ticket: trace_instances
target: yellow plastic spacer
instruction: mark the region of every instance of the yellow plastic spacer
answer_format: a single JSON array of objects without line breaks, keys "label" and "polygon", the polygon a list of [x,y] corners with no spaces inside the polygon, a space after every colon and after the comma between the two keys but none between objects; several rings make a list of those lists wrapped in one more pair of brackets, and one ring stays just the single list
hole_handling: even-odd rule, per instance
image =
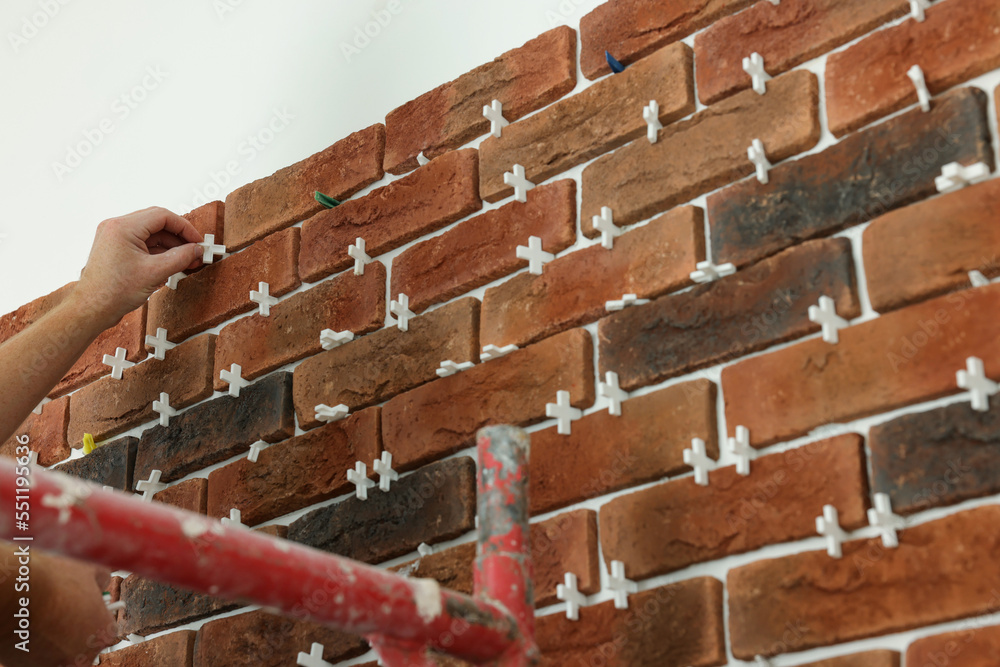
[{"label": "yellow plastic spacer", "polygon": [[84,455],[89,455],[96,447],[95,441],[91,433],[85,433],[83,439],[83,451]]}]

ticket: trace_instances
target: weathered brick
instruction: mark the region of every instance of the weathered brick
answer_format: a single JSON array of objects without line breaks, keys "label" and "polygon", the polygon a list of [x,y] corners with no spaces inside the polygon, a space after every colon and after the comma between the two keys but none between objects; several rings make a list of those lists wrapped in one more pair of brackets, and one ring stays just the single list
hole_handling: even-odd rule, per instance
[{"label": "weathered brick", "polygon": [[805,2],[777,4],[759,2],[745,11],[719,20],[695,38],[694,49],[697,65],[696,72],[699,97],[704,104],[711,104],[736,92],[751,87],[751,78],[742,68],[742,59],[755,51],[763,57],[766,70],[771,76],[776,76],[871,31],[887,21],[905,14],[910,7],[905,0],[806,0]]},{"label": "weathered brick", "polygon": [[399,247],[425,234],[443,227],[480,209],[478,150],[463,149],[447,153],[409,174],[360,198],[346,201],[334,208],[323,211],[306,220],[302,227],[302,241],[299,266],[303,280],[313,282],[353,265],[354,261],[348,254],[348,248],[359,236],[365,240],[367,253],[374,257]]},{"label": "weathered brick", "polygon": [[150,297],[146,334],[156,336],[158,328],[165,328],[170,341],[177,342],[208,329],[234,316],[258,308],[257,304],[250,300],[250,291],[258,289],[259,282],[268,282],[270,296],[280,296],[296,289],[301,283],[298,272],[299,228],[292,228],[271,235],[242,252],[225,257],[179,281],[175,290],[163,286]]},{"label": "weathered brick", "polygon": [[821,152],[782,164],[769,172],[769,185],[763,186],[755,179],[748,179],[707,197],[712,250],[717,262],[729,261],[741,266],[809,238],[830,234],[844,227],[865,222],[885,212],[936,193],[934,181],[944,163],[994,162],[986,114],[986,94],[974,89],[960,89],[939,98],[927,114],[918,109],[851,136]]},{"label": "weathered brick", "polygon": [[594,594],[600,590],[600,563],[598,555],[598,537],[597,514],[594,510],[581,509],[555,516],[543,522],[532,524],[530,530],[531,557],[534,570],[533,580],[536,606],[542,607],[558,603],[556,595],[557,585],[564,583],[564,573],[571,572],[578,577],[578,589],[585,594]]},{"label": "weathered brick", "polygon": [[468,595],[472,595],[474,589],[473,568],[477,550],[476,542],[469,542],[442,550],[390,569],[415,578],[430,578],[435,580],[444,587]]},{"label": "weathered brick", "polygon": [[412,246],[393,259],[391,294],[407,293],[411,310],[418,312],[435,303],[446,301],[528,265],[526,261],[516,258],[516,247],[527,244],[530,236],[540,236],[544,251],[558,253],[576,242],[576,182],[567,178],[529,190],[526,203],[514,201],[465,221],[443,233]]},{"label": "weathered brick", "polygon": [[171,481],[249,450],[250,445],[258,440],[277,442],[292,436],[294,432],[294,414],[292,404],[292,373],[276,373],[241,389],[240,398],[225,395],[199,405],[172,418],[168,427],[157,425],[143,432],[137,453],[134,480],[147,479],[153,469],[161,469],[163,482]]},{"label": "weathered brick", "polygon": [[315,190],[337,199],[345,199],[383,177],[383,159],[385,148],[385,126],[376,124],[352,134],[326,149],[269,176],[243,186],[228,195],[225,206],[225,238],[228,251],[236,251],[269,234],[306,219],[324,208],[314,198]]},{"label": "weathered brick", "polygon": [[752,444],[760,446],[806,434],[815,427],[834,422],[842,422],[959,392],[955,372],[965,367],[967,356],[982,356],[988,376],[1000,379],[1000,358],[991,352],[1000,330],[991,318],[980,317],[1000,304],[1000,286],[992,285],[940,297],[840,330],[836,347],[816,338],[724,368],[721,375],[728,424],[747,426]]},{"label": "weathered brick", "polygon": [[974,268],[990,278],[1000,274],[1000,231],[995,223],[995,213],[1000,204],[1000,179],[990,181],[892,212],[872,222],[864,232],[862,246],[869,293],[873,309],[882,312],[969,286],[968,272]]},{"label": "weathered brick", "polygon": [[122,635],[135,634],[144,636],[234,609],[241,606],[237,603],[220,600],[169,585],[142,578],[134,574],[128,576],[121,584],[121,600],[125,602],[125,607],[119,619]]},{"label": "weathered brick", "polygon": [[0,456],[15,457],[19,447],[26,446],[32,451],[38,452],[38,463],[44,466],[50,466],[68,459],[72,453],[67,438],[67,431],[69,415],[69,396],[64,396],[44,405],[41,414],[30,413],[9,439],[0,446]]},{"label": "weathered brick", "polygon": [[109,486],[120,491],[132,491],[132,477],[139,439],[128,435],[94,449],[90,454],[64,463],[55,469],[60,472],[104,486]]},{"label": "weathered brick", "polygon": [[969,627],[956,631],[917,639],[907,647],[905,664],[911,667],[936,667],[941,664],[950,667],[989,667],[996,664],[1000,657],[1000,626],[984,626],[978,622]]},{"label": "weathered brick", "polygon": [[455,538],[473,529],[476,506],[476,465],[472,458],[463,457],[433,463],[393,483],[391,492],[385,493],[373,488],[364,502],[353,496],[339,503],[315,510],[290,524],[287,539],[368,563],[377,563],[404,555],[414,550],[423,542],[431,543]]},{"label": "weathered brick", "polygon": [[287,526],[274,524],[255,528],[254,530],[268,535],[282,539],[287,539]]},{"label": "weathered brick", "polygon": [[612,208],[614,223],[620,226],[636,222],[754,172],[754,165],[746,156],[753,139],[761,139],[769,160],[777,162],[814,146],[820,138],[817,77],[809,71],[794,71],[772,80],[764,97],[749,89],[695,114],[691,119],[666,127],[655,144],[651,144],[643,137],[609,155],[601,157],[583,170],[581,224],[584,234],[590,237],[599,236],[591,221],[605,206]]},{"label": "weathered brick", "polygon": [[347,480],[345,472],[353,467],[356,460],[369,464],[380,456],[380,408],[375,407],[352,415],[346,419],[328,424],[270,447],[259,453],[256,463],[242,458],[210,473],[208,480],[208,516],[226,517],[233,508],[241,510],[241,522],[250,527],[355,489]]},{"label": "weathered brick", "polygon": [[153,500],[167,504],[189,511],[202,514],[206,513],[208,493],[208,480],[201,478],[193,478],[169,487],[153,495]]},{"label": "weathered brick", "polygon": [[38,298],[0,317],[0,343],[5,342],[35,322],[70,295],[76,283],[74,282],[65,285],[46,295]]},{"label": "weathered brick", "polygon": [[576,33],[572,28],[561,26],[547,32],[479,67],[410,101],[388,113],[385,120],[386,138],[385,170],[396,175],[418,167],[417,156],[422,150],[427,158],[434,158],[489,131],[491,123],[483,116],[483,107],[495,100],[502,102],[504,118],[512,122],[553,102],[572,90],[576,84]]},{"label": "weathered brick", "polygon": [[630,595],[628,611],[616,610],[612,600],[579,609],[579,621],[568,620],[562,612],[536,618],[536,638],[543,655],[540,667],[564,667],[598,664],[614,667],[628,667],[636,665],[655,665],[659,667],[708,667],[726,664],[726,655],[723,616],[723,588],[721,582],[711,577],[699,577]]},{"label": "weathered brick", "polygon": [[323,423],[315,417],[315,406],[321,404],[332,405],[345,404],[354,410],[384,401],[396,395],[438,378],[436,373],[441,361],[449,359],[457,363],[478,359],[479,344],[479,300],[470,297],[451,303],[411,320],[405,333],[396,327],[389,327],[315,356],[302,362],[294,371],[294,401],[299,424],[307,430]]},{"label": "weathered brick", "polygon": [[100,656],[100,666],[105,667],[149,667],[153,666],[192,667],[192,661],[196,632],[192,630],[181,630],[151,639],[142,643],[126,647]]},{"label": "weathered brick", "polygon": [[508,423],[525,426],[545,420],[545,403],[555,403],[558,390],[570,391],[572,405],[579,408],[590,407],[594,403],[593,358],[592,339],[587,331],[578,329],[562,333],[503,357],[427,384],[391,399],[383,408],[383,448],[393,454],[394,464],[403,469],[411,468],[472,445],[478,429],[490,423]]},{"label": "weathered brick", "polygon": [[208,234],[214,235],[215,243],[225,244],[224,226],[225,218],[225,204],[221,201],[213,201],[195,209],[183,216],[204,236]]},{"label": "weathered brick", "polygon": [[509,344],[525,345],[568,328],[595,321],[607,313],[606,302],[632,292],[640,298],[652,298],[693,283],[689,276],[697,262],[705,259],[703,210],[683,206],[617,238],[611,251],[598,244],[562,256],[546,265],[541,276],[526,272],[485,291],[480,343],[502,346]]},{"label": "weathered brick", "polygon": [[240,364],[243,379],[254,379],[284,365],[321,352],[320,332],[328,328],[338,332],[348,330],[359,336],[381,328],[385,322],[386,301],[385,297],[386,269],[380,261],[367,265],[363,276],[356,276],[350,271],[294,295],[271,307],[269,316],[254,314],[234,321],[220,330],[216,346],[214,385],[218,391],[228,388],[219,373],[233,363]]},{"label": "weathered brick", "polygon": [[640,580],[777,543],[806,538],[816,535],[816,517],[822,515],[826,503],[838,508],[841,526],[848,530],[867,525],[866,513],[868,493],[862,437],[850,434],[757,459],[751,463],[752,476],[740,476],[733,465],[710,472],[710,486],[698,486],[692,477],[674,480],[614,499],[600,507],[602,552],[607,560],[621,560],[625,565],[627,577]]},{"label": "weathered brick", "polygon": [[589,80],[611,73],[605,57],[605,50],[625,65],[638,61],[665,45],[688,36],[724,16],[749,6],[754,0],[610,0],[599,5],[580,19],[581,45],[581,71]]},{"label": "weathered brick", "polygon": [[824,549],[759,561],[729,570],[728,580],[730,640],[734,657],[751,661],[758,653],[766,656],[887,634],[1000,610],[1000,573],[995,566],[995,555],[1000,547],[1000,537],[994,527],[1000,516],[1000,507],[989,505],[899,531],[899,548],[884,549],[880,537],[843,543],[843,559],[831,559]]},{"label": "weathered brick", "polygon": [[359,656],[368,649],[367,643],[360,637],[336,631],[314,623],[294,619],[257,610],[210,621],[200,628],[194,646],[194,667],[240,667],[250,664],[260,667],[285,667],[295,660],[299,652],[309,653],[313,642],[317,642],[324,645],[323,658],[333,662]]},{"label": "weathered brick", "polygon": [[647,124],[637,109],[641,109],[653,98],[659,103],[659,119],[665,126],[692,113],[695,108],[692,51],[686,44],[676,44],[665,48],[621,74],[597,83],[530,117],[504,128],[501,138],[489,136],[480,144],[480,191],[484,200],[493,202],[511,195],[514,190],[504,183],[504,173],[510,171],[515,163],[522,165],[529,180],[539,183],[599,155],[646,134]]},{"label": "weathered brick", "polygon": [[645,305],[628,308],[600,320],[598,330],[601,376],[607,371],[617,371],[621,388],[630,390],[754,352],[774,344],[819,331],[820,327],[808,319],[808,308],[825,295],[835,299],[838,314],[849,319],[860,315],[849,239],[838,238],[816,240],[791,248],[726,278],[674,295],[667,295]]},{"label": "weathered brick", "polygon": [[[883,649],[870,651],[832,658],[804,664],[802,667],[900,667],[900,653]],[[921,664],[916,667],[923,667]]]},{"label": "weathered brick", "polygon": [[996,38],[1000,25],[1000,0],[950,0],[927,10],[924,21],[909,20],[875,33],[846,49],[830,56],[827,61],[825,80],[828,120],[831,131],[838,137],[917,101],[916,91],[906,72],[915,64],[921,67],[931,94],[939,93],[1000,66],[1000,41]]},{"label": "weathered brick", "polygon": [[150,359],[125,370],[120,381],[108,376],[80,389],[71,396],[68,430],[68,441],[71,446],[81,446],[83,434],[89,431],[97,441],[108,438],[157,417],[152,408],[152,401],[158,400],[160,392],[168,392],[172,407],[183,408],[211,396],[215,335],[203,335],[190,340],[166,352],[164,360]]},{"label": "weathered brick", "polygon": [[689,469],[683,462],[683,452],[695,437],[705,440],[707,454],[718,459],[716,400],[716,386],[707,380],[697,380],[675,385],[623,401],[620,417],[603,410],[591,413],[574,423],[571,435],[560,435],[555,426],[531,434],[529,505],[533,513],[542,513],[628,487],[657,480]]}]

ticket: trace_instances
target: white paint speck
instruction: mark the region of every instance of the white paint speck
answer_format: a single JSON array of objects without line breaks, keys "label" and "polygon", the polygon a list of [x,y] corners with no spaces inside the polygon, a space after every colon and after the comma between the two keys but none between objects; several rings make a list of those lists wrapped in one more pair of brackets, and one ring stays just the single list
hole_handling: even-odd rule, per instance
[{"label": "white paint speck", "polygon": [[442,614],[442,603],[440,587],[437,581],[430,579],[413,579],[414,589],[414,601],[416,605],[418,614],[425,622],[429,623]]}]

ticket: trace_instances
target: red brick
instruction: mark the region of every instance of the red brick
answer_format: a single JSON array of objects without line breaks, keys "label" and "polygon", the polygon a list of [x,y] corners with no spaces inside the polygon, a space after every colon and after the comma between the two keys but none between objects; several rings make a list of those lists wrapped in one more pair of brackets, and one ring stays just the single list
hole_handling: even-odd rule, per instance
[{"label": "red brick", "polygon": [[747,10],[720,20],[695,37],[694,49],[697,62],[696,74],[699,97],[703,103],[710,104],[751,86],[751,78],[742,68],[742,59],[755,51],[763,57],[766,71],[772,76],[776,76],[871,31],[887,21],[903,15],[910,9],[907,0],[806,0],[802,2],[775,5],[769,2],[758,2]]},{"label": "red brick", "polygon": [[370,468],[372,461],[380,457],[380,408],[372,408],[274,445],[259,453],[256,463],[242,458],[210,473],[208,479],[208,516],[227,517],[231,509],[240,509],[242,524],[253,526],[355,489],[346,478],[346,471],[354,467],[355,461],[364,461]]},{"label": "red brick", "polygon": [[458,224],[452,229],[412,246],[393,259],[392,294],[407,293],[411,310],[419,312],[436,303],[446,301],[497,279],[527,265],[527,261],[516,258],[516,247],[527,244],[530,236],[541,237],[544,250],[555,253],[565,250],[576,241],[576,182],[568,179],[537,187],[527,192],[527,203],[514,201]]},{"label": "red brick", "polygon": [[213,598],[184,589],[142,578],[134,574],[128,576],[121,584],[121,600],[125,602],[125,606],[120,617],[120,626],[123,636],[129,634],[147,635],[232,610],[240,606],[236,603]]},{"label": "red brick", "polygon": [[422,150],[427,158],[433,158],[458,147],[490,130],[490,122],[483,116],[483,108],[495,99],[502,103],[504,119],[512,122],[553,102],[572,90],[576,84],[576,34],[573,29],[563,26],[548,31],[487,63],[396,108],[386,116],[386,140],[385,171],[395,174],[404,173],[418,167],[417,156]]},{"label": "red brick", "polygon": [[949,0],[929,8],[922,23],[912,19],[875,33],[856,44],[828,57],[825,76],[828,120],[831,131],[838,137],[918,101],[915,87],[906,72],[915,64],[921,67],[931,94],[937,94],[1000,66],[1000,41],[996,36],[1000,28],[1000,0]]},{"label": "red brick", "polygon": [[353,265],[354,261],[348,254],[348,248],[359,236],[365,240],[367,253],[373,257],[395,249],[423,235],[441,228],[480,209],[483,203],[479,197],[478,152],[474,149],[464,149],[447,153],[409,174],[360,198],[347,201],[336,207],[319,213],[308,219],[302,226],[302,243],[299,261],[302,279],[312,282]]},{"label": "red brick", "polygon": [[404,564],[389,569],[413,578],[428,578],[436,580],[442,587],[472,596],[474,590],[473,567],[476,556],[477,546],[475,542],[469,542],[435,552]]},{"label": "red brick", "polygon": [[271,307],[269,316],[253,314],[228,324],[220,330],[216,348],[214,385],[217,390],[224,390],[229,386],[221,379],[220,372],[234,363],[241,365],[243,379],[254,379],[290,363],[321,352],[320,335],[321,330],[350,331],[358,336],[380,329],[385,322],[386,302],[385,296],[386,268],[380,261],[367,265],[363,276],[356,276],[350,271],[291,296]]},{"label": "red brick", "polygon": [[385,126],[376,124],[352,134],[326,149],[269,176],[243,186],[228,195],[225,206],[225,238],[228,251],[238,250],[267,235],[303,220],[325,208],[313,198],[316,191],[339,200],[345,199],[372,183],[382,178],[384,174],[382,166],[385,147]]},{"label": "red brick", "polygon": [[287,526],[281,525],[273,525],[262,526],[255,528],[253,530],[281,539],[287,539],[287,534],[288,530]]},{"label": "red brick", "polygon": [[393,454],[395,466],[408,469],[472,445],[478,429],[490,423],[508,423],[525,426],[545,420],[545,403],[555,403],[558,390],[570,391],[572,405],[579,408],[589,407],[594,403],[593,360],[592,338],[585,330],[578,329],[562,333],[518,351],[419,387],[390,400],[383,408],[383,448]]},{"label": "red brick", "polygon": [[192,630],[180,630],[148,640],[139,644],[126,647],[100,656],[100,666],[105,667],[150,667],[155,666],[192,667],[193,651],[196,633]]},{"label": "red brick", "polygon": [[158,327],[166,329],[168,340],[177,342],[208,329],[236,315],[257,309],[258,305],[250,300],[250,290],[258,290],[258,282],[268,282],[270,295],[277,297],[294,290],[301,284],[297,260],[299,249],[300,229],[292,228],[271,235],[244,251],[224,258],[180,280],[175,291],[163,286],[150,297],[146,334],[156,336]]},{"label": "red brick", "polygon": [[[900,667],[900,654],[894,651],[886,650],[875,650],[854,654],[804,664],[802,667]],[[914,663],[909,663],[912,667]]]},{"label": "red brick", "polygon": [[9,439],[0,446],[0,456],[19,457],[17,453],[19,447],[27,446],[29,450],[38,452],[38,463],[44,466],[51,466],[69,458],[72,452],[67,439],[67,430],[69,415],[69,397],[65,396],[44,405],[40,416],[31,412]]},{"label": "red brick", "polygon": [[225,216],[225,204],[221,201],[214,201],[197,208],[183,216],[204,236],[208,234],[214,235],[215,243],[225,244],[224,228]]},{"label": "red brick", "polygon": [[899,531],[899,548],[884,549],[880,537],[843,543],[843,558],[831,559],[824,549],[756,562],[729,570],[728,580],[730,640],[734,657],[750,661],[758,653],[766,656],[883,635],[1000,610],[1000,573],[995,566],[995,555],[1000,547],[1000,537],[994,527],[1000,518],[1000,507],[989,505]]},{"label": "red brick", "polygon": [[990,667],[1000,662],[1000,626],[984,627],[978,622],[960,630],[918,639],[907,647],[905,664],[911,667],[936,667],[941,664],[950,667]]},{"label": "red brick", "polygon": [[542,607],[559,603],[556,595],[557,585],[564,583],[564,573],[571,572],[577,576],[579,590],[587,595],[597,593],[600,589],[600,566],[597,541],[598,537],[597,514],[592,510],[580,509],[553,517],[545,521],[531,525],[530,532],[531,556],[534,569],[534,590],[536,607]]},{"label": "red brick", "polygon": [[605,50],[626,66],[647,56],[666,44],[682,39],[722,17],[749,6],[754,0],[610,0],[599,5],[580,20],[581,44],[581,71],[589,80],[611,73],[605,57]]},{"label": "red brick", "polygon": [[208,493],[208,480],[201,478],[194,478],[174,485],[154,494],[153,499],[159,502],[172,505],[181,509],[202,514],[206,513]]},{"label": "red brick", "polygon": [[991,352],[1000,331],[992,319],[980,316],[1000,305],[1000,286],[991,285],[934,299],[840,330],[836,347],[816,338],[724,368],[721,375],[728,424],[747,426],[755,447],[806,434],[815,427],[833,422],[842,422],[959,392],[955,372],[965,367],[967,356],[978,356],[984,359],[987,375],[1000,379],[1000,357]]},{"label": "red brick", "polygon": [[504,183],[504,173],[510,171],[515,163],[522,165],[529,180],[539,183],[601,154],[646,134],[648,128],[640,110],[653,98],[659,103],[659,119],[666,125],[692,113],[695,108],[693,84],[693,59],[690,46],[677,44],[664,49],[618,76],[606,79],[531,116],[505,128],[500,139],[489,135],[480,145],[480,190],[484,200],[493,202],[513,194],[513,189]]},{"label": "red brick", "polygon": [[619,226],[636,222],[754,172],[754,165],[746,156],[753,139],[760,139],[770,160],[775,163],[814,146],[820,138],[817,77],[809,71],[795,71],[772,80],[764,97],[749,89],[698,113],[690,119],[665,128],[654,145],[643,137],[587,166],[583,172],[581,223],[584,234],[590,237],[599,236],[591,220],[606,206],[612,208],[614,223]]},{"label": "red brick", "polygon": [[876,220],[864,231],[862,247],[870,298],[874,309],[883,312],[969,286],[968,272],[975,269],[992,278],[1000,273],[1000,230],[996,226],[995,213],[1000,204],[1000,181],[993,180],[889,213]]},{"label": "red brick", "polygon": [[578,621],[569,620],[562,612],[536,618],[536,638],[543,655],[540,667],[576,667],[580,665],[606,665],[610,667],[631,667],[637,665],[654,665],[658,667],[708,667],[726,664],[726,656],[723,614],[723,588],[721,582],[711,577],[700,577],[630,595],[628,611],[616,610],[611,600],[593,606],[580,608]]},{"label": "red brick", "polygon": [[108,438],[157,417],[152,408],[152,401],[158,400],[160,392],[169,393],[171,405],[179,409],[193,404],[211,395],[215,335],[203,335],[186,342],[166,352],[164,360],[150,359],[125,370],[120,381],[108,376],[84,387],[71,396],[68,430],[68,442],[73,446],[80,446],[84,432],[90,432],[97,441]]},{"label": "red brick", "polygon": [[457,363],[478,359],[479,300],[469,297],[446,305],[411,320],[405,332],[393,326],[340,346],[305,361],[294,370],[294,399],[298,422],[302,428],[312,428],[323,423],[315,417],[315,406],[322,404],[331,406],[346,404],[353,410],[382,402],[398,394],[436,379],[440,362],[449,359]]},{"label": "red brick", "polygon": [[751,476],[740,476],[733,465],[709,473],[709,486],[699,486],[692,477],[675,480],[613,499],[600,508],[602,550],[606,559],[623,561],[628,578],[643,579],[679,570],[696,563],[708,562],[773,544],[811,537],[816,534],[815,517],[822,515],[824,504],[834,505],[839,511],[840,525],[849,530],[868,525],[866,516],[868,492],[862,437],[850,434],[757,459],[751,463]]},{"label": "red brick", "polygon": [[76,283],[74,282],[63,286],[48,294],[32,301],[0,317],[0,343],[5,342],[35,322],[70,295]]},{"label": "red brick", "polygon": [[683,462],[683,452],[695,437],[705,439],[707,454],[718,459],[716,400],[716,386],[707,380],[696,380],[689,383],[678,384],[622,402],[621,416],[613,416],[606,410],[591,413],[573,423],[571,435],[560,435],[555,426],[532,433],[530,459],[530,503],[532,513],[541,513],[635,485],[651,482],[689,469]]}]

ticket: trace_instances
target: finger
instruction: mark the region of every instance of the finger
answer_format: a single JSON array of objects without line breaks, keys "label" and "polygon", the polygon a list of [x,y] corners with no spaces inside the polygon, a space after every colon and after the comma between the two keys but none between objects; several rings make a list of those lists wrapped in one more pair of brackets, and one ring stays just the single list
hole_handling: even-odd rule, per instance
[{"label": "finger", "polygon": [[186,219],[170,211],[160,208],[154,208],[137,215],[136,218],[141,229],[146,232],[146,238],[156,233],[164,230],[181,238],[190,243],[199,243],[204,240],[200,232]]},{"label": "finger", "polygon": [[94,572],[95,576],[95,580],[100,590],[103,591],[109,590],[111,584],[112,578],[111,570],[101,566],[96,566]]},{"label": "finger", "polygon": [[169,249],[188,243],[184,239],[166,231],[161,231],[153,234],[145,241],[148,249],[158,248]]},{"label": "finger", "polygon": [[201,258],[203,251],[201,247],[193,243],[190,243],[175,247],[149,258],[150,274],[151,281],[158,286],[165,282],[169,276],[184,270]]}]

